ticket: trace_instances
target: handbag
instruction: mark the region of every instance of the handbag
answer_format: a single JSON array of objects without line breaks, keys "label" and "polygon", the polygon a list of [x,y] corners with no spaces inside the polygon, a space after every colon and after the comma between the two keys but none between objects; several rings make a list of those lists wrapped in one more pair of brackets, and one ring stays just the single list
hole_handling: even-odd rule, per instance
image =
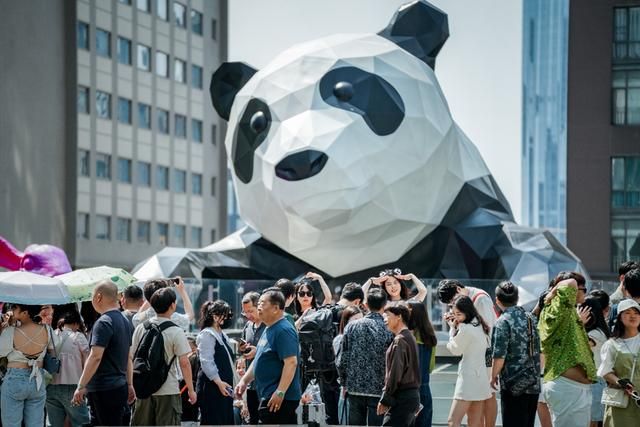
[{"label": "handbag", "polygon": [[528,327],[529,349],[529,357],[526,364],[521,368],[508,377],[501,376],[500,379],[501,383],[505,389],[509,391],[512,395],[517,396],[521,395],[529,388],[535,385],[539,380],[539,372],[534,363],[534,342],[532,322],[531,317],[527,314]]},{"label": "handbag", "polygon": [[52,345],[54,352],[53,356],[48,350],[49,346],[52,342],[52,332],[51,327],[47,325],[48,335],[48,342],[43,361],[43,368],[48,372],[53,375],[59,373],[61,364],[60,360],[58,356],[57,350],[55,345]]},{"label": "handbag", "polygon": [[[613,407],[618,408],[627,408],[629,401],[629,396],[624,389],[607,386],[604,388],[601,400],[601,403],[604,405]],[[630,377],[633,378],[635,372],[636,364],[638,357],[640,353],[635,355]],[[614,360],[614,366],[619,352],[616,348],[616,354]]]}]

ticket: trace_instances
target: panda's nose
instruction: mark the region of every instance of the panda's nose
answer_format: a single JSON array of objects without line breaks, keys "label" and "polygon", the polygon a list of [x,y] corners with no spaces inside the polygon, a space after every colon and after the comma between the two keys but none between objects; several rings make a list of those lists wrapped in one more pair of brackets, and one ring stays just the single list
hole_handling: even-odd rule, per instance
[{"label": "panda's nose", "polygon": [[289,155],[280,161],[276,166],[276,175],[280,178],[289,181],[297,181],[312,177],[320,172],[323,168],[328,160],[328,156],[324,153],[314,150],[306,150]]}]

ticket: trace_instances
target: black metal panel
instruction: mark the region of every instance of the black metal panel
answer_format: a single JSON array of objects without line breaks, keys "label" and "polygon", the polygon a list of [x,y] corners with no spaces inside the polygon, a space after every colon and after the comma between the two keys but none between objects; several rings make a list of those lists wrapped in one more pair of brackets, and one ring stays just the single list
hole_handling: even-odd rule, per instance
[{"label": "black metal panel", "polygon": [[231,155],[235,173],[239,180],[246,184],[250,182],[253,176],[254,158],[255,151],[266,138],[270,129],[271,121],[271,114],[268,105],[260,99],[254,98],[249,101],[238,123],[234,132],[232,151]]},{"label": "black metal panel", "polygon": [[448,19],[444,12],[424,0],[419,0],[402,7],[395,13],[388,26],[377,34],[388,39],[423,61],[433,69],[435,68],[435,59],[449,36]]},{"label": "black metal panel", "polygon": [[323,76],[319,84],[320,93],[324,101],[332,106],[361,115],[371,130],[376,134],[382,136],[391,134],[399,127],[405,115],[405,107],[400,95],[393,86],[381,77],[358,68],[349,66],[332,69]]},{"label": "black metal panel", "polygon": [[250,66],[242,62],[225,62],[213,73],[209,89],[213,105],[220,117],[228,121],[230,116],[230,112],[236,95],[239,91],[257,71]]}]

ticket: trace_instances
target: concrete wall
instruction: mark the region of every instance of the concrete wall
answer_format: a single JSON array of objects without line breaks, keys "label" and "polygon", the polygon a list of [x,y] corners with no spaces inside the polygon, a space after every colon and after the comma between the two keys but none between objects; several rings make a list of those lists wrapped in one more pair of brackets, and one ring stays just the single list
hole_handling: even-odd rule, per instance
[{"label": "concrete wall", "polygon": [[75,129],[75,44],[74,40],[75,1],[45,0],[22,1],[0,0],[0,110],[0,169],[2,173],[0,184],[0,233],[21,249],[30,243],[50,243],[63,247],[72,260],[74,255],[75,229],[76,166]]}]

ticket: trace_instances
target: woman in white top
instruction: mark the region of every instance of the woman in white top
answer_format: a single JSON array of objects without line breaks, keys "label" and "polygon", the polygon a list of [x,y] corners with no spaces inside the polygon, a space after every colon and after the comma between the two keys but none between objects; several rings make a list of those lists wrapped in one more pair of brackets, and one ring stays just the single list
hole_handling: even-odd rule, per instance
[{"label": "woman in white top", "polygon": [[[598,369],[601,363],[601,357],[600,353],[603,345],[611,335],[609,329],[605,320],[602,307],[598,298],[588,296],[580,306],[580,310],[588,313],[587,321],[584,325],[589,341],[594,358],[596,369]],[[598,377],[597,382],[591,385],[592,394],[591,415],[590,427],[596,427],[602,422],[604,414],[604,407],[601,402],[602,393],[606,383],[603,378]]]},{"label": "woman in white top", "polygon": [[[632,385],[636,385],[635,391],[640,393],[640,368],[639,364],[640,350],[640,304],[628,298],[618,304],[618,313],[612,338],[603,345],[601,353],[602,360],[597,374],[602,377],[613,387],[623,387],[630,394],[634,389]],[[614,427],[637,426],[640,419],[640,402],[636,403],[630,397],[628,406],[624,408],[605,407],[604,420],[604,427]]]},{"label": "woman in white top", "polygon": [[53,381],[47,389],[46,406],[50,427],[63,427],[65,423],[65,418],[69,418],[72,427],[79,427],[91,423],[87,404],[84,402],[78,405],[72,405],[71,401],[75,390],[82,374],[85,362],[89,354],[89,344],[83,332],[83,323],[79,311],[71,311],[64,314],[61,327],[57,335],[58,339],[56,350],[61,363],[60,372],[54,375]]},{"label": "woman in white top", "polygon": [[7,357],[8,363],[8,368],[2,384],[0,401],[2,422],[4,426],[19,426],[24,423],[25,427],[42,427],[44,423],[44,410],[46,395],[46,387],[43,383],[43,359],[48,348],[52,351],[52,339],[49,335],[50,328],[40,324],[41,320],[40,316],[41,306],[37,305],[12,304],[12,311],[7,317],[6,321],[9,325],[2,332],[0,336],[0,357]]},{"label": "woman in white top", "polygon": [[449,416],[449,426],[458,427],[466,413],[469,427],[483,426],[483,419],[484,401],[491,397],[492,393],[490,385],[490,367],[487,367],[485,359],[486,352],[490,345],[489,336],[489,328],[477,311],[470,297],[461,295],[455,298],[452,303],[452,313],[445,314],[445,319],[450,325],[450,338],[446,348],[454,355],[463,355],[459,365],[454,397]]}]

